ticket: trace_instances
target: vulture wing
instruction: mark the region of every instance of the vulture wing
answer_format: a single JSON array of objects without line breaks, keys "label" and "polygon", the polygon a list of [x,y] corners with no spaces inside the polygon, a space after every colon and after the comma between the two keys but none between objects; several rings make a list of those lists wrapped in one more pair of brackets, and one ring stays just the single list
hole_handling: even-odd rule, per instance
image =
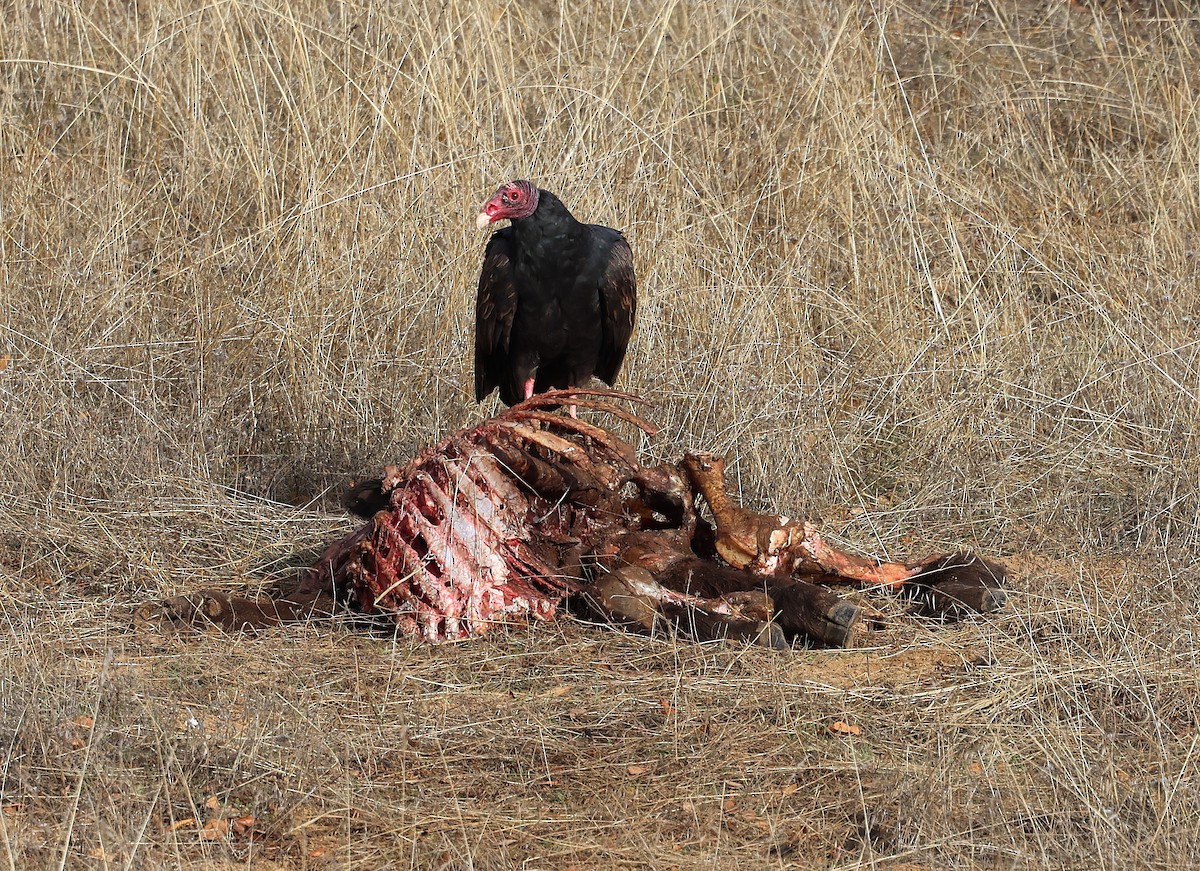
[{"label": "vulture wing", "polygon": [[602,228],[615,236],[599,285],[601,314],[602,338],[599,358],[595,372],[596,376],[610,385],[614,382],[622,364],[633,330],[636,314],[636,287],[632,251],[626,240],[615,230]]},{"label": "vulture wing", "polygon": [[498,386],[503,387],[509,378],[508,365],[510,333],[517,304],[517,292],[512,269],[512,244],[510,231],[506,228],[493,234],[485,250],[484,261],[479,281],[476,308],[475,363],[475,392],[477,401],[482,401]]}]

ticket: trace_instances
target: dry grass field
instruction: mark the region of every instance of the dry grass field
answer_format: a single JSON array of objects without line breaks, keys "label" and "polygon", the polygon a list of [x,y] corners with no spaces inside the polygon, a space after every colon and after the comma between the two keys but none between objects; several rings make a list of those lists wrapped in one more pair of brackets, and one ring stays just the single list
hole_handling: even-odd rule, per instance
[{"label": "dry grass field", "polygon": [[[733,0],[568,4],[551,0],[215,0],[0,0],[0,869],[987,869],[1182,869],[1200,866],[1200,335],[1200,14],[1187,2],[1064,0]],[[569,618],[433,649],[337,623],[246,635],[150,636],[129,625],[137,603],[206,586],[256,590],[285,578],[353,524],[335,507],[338,484],[490,413],[469,397],[474,288],[484,242],[472,218],[498,183],[522,175],[560,193],[579,216],[627,231],[641,283],[640,322],[620,385],[649,397],[664,434],[640,445],[647,456],[678,457],[687,446],[725,452],[743,501],[821,519],[837,542],[893,559],[964,546],[1008,562],[1014,594],[1002,615],[946,626],[914,619],[888,596],[860,596],[887,619],[860,649],[772,651],[637,637]]]}]

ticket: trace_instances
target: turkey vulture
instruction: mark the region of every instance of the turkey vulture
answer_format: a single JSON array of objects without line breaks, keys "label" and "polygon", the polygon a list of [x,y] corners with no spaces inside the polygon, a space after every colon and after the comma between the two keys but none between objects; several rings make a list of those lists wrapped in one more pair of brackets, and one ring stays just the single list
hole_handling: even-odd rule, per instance
[{"label": "turkey vulture", "polygon": [[636,286],[631,249],[621,233],[609,227],[579,223],[556,195],[522,179],[502,185],[484,204],[476,222],[480,228],[506,218],[512,225],[493,234],[486,248],[477,296],[475,351],[475,395],[480,402],[498,388],[503,403],[512,405],[551,388],[585,387],[593,374],[611,386],[621,366],[633,328],[636,306]]}]

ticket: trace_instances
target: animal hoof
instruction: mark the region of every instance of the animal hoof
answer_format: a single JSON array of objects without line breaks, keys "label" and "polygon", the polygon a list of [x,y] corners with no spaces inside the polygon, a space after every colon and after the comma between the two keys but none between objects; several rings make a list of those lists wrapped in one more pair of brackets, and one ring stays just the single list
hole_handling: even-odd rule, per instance
[{"label": "animal hoof", "polygon": [[909,585],[914,603],[914,610],[917,615],[960,619],[972,613],[991,613],[1000,609],[1007,603],[1007,593],[1002,587],[1007,578],[1003,566],[968,553],[957,553],[929,560]]},{"label": "animal hoof", "polygon": [[790,645],[782,628],[777,623],[763,623],[761,629],[751,642],[756,646],[760,646],[778,650],[790,649]]}]

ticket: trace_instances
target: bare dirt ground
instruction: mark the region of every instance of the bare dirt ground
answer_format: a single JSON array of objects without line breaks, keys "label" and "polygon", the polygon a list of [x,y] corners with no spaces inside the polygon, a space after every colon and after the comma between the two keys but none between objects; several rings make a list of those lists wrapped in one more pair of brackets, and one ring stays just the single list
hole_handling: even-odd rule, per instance
[{"label": "bare dirt ground", "polygon": [[[108,2],[0,4],[0,869],[578,868],[1183,869],[1200,866],[1199,491],[1200,17],[1172,2],[734,2],[570,6],[551,3]],[[731,481],[746,504],[822,519],[836,541],[890,559],[966,546],[1008,563],[1013,593],[1003,614],[945,626],[913,618],[887,595],[855,594],[879,612],[879,626],[858,649],[775,651],[637,637],[569,618],[444,647],[418,647],[343,620],[245,636],[135,633],[129,619],[139,602],[205,587],[269,589],[352,525],[335,507],[336,487],[491,411],[469,402],[472,298],[483,245],[472,216],[499,181],[532,176],[584,217],[626,230],[642,286],[639,326],[620,386],[648,396],[663,434],[640,449],[663,459],[694,447],[728,454]]]}]

